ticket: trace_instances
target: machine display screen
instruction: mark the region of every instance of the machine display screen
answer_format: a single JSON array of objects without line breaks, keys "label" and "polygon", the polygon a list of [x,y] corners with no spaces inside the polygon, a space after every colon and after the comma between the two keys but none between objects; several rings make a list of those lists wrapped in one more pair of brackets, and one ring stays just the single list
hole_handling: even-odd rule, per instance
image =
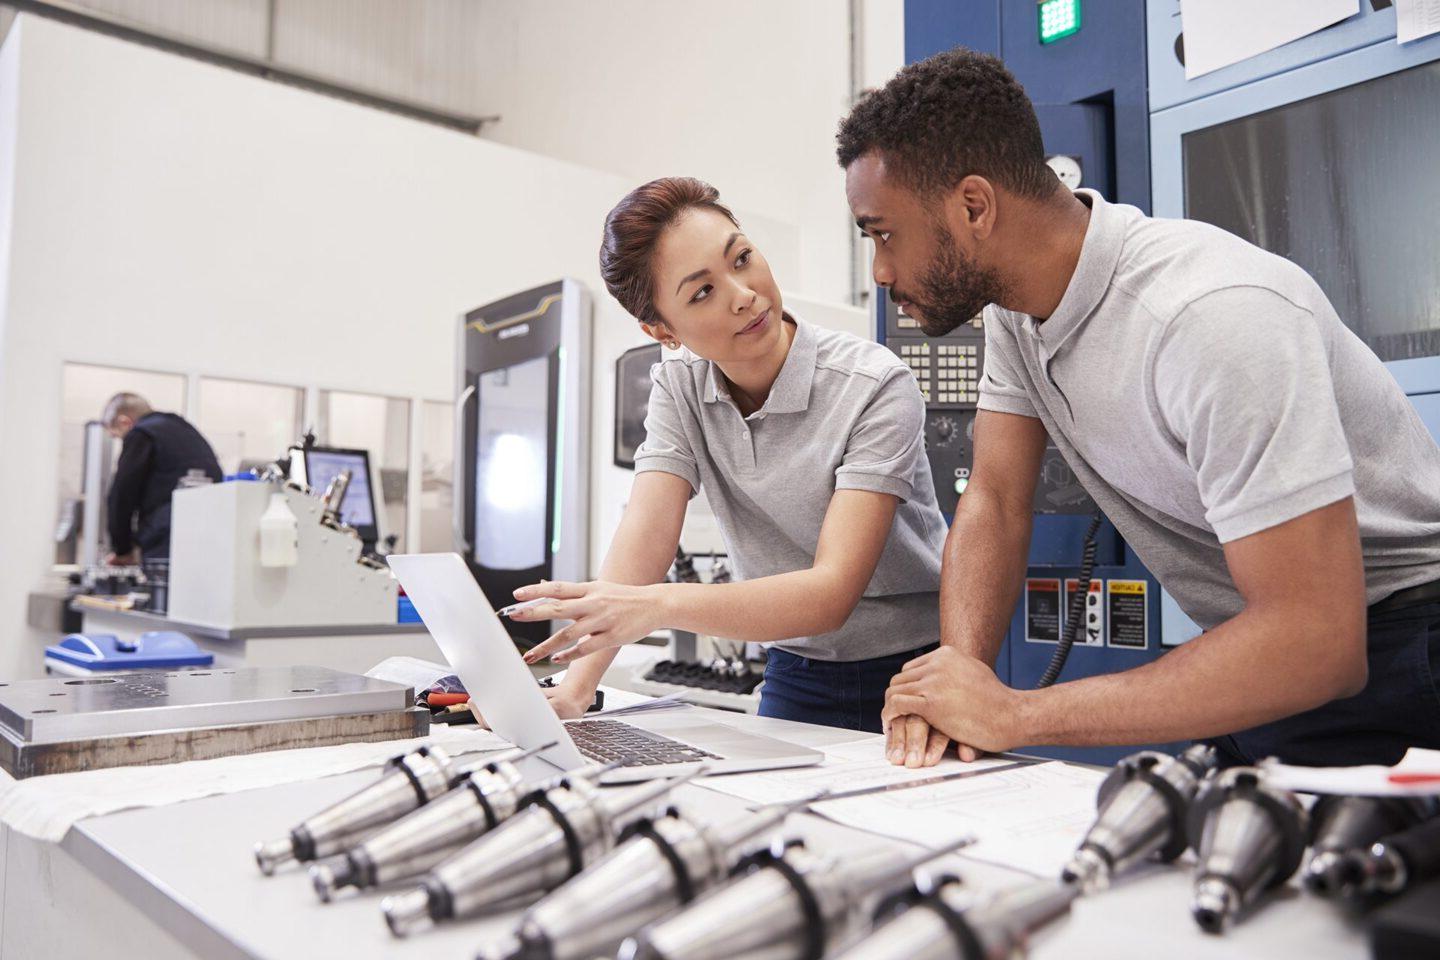
[{"label": "machine display screen", "polygon": [[1440,178],[1434,173],[1440,152],[1440,123],[1432,122],[1440,95],[1440,62],[1432,62],[1184,135],[1183,144],[1187,217],[1212,223],[1298,264],[1315,278],[1342,319],[1385,361],[1440,354],[1440,258],[1435,255],[1435,231],[1440,219]]},{"label": "machine display screen", "polygon": [[307,482],[317,495],[322,494],[333,479],[347,469],[353,473],[341,507],[341,521],[363,533],[368,528],[374,528],[376,522],[367,455],[362,451],[328,451],[321,449],[312,449],[306,453],[305,461]]},{"label": "machine display screen", "polygon": [[523,570],[540,566],[548,560],[547,525],[549,445],[550,356],[543,356],[479,375],[475,488],[477,522],[473,537],[476,563],[493,570]]}]

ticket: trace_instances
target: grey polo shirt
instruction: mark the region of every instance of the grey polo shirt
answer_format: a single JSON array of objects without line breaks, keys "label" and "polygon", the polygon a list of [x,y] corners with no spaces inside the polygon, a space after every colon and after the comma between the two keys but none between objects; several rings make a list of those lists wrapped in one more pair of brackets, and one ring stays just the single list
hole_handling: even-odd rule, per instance
[{"label": "grey polo shirt", "polygon": [[1078,191],[1092,211],[1077,269],[1054,314],[1043,321],[993,306],[985,308],[986,358],[979,408],[1039,418],[1081,481],[1137,554],[1192,619],[1207,630],[1240,612],[1244,603],[1228,573],[1221,546],[1353,495],[1359,524],[1370,604],[1404,588],[1440,578],[1440,452],[1409,400],[1372,351],[1343,325],[1318,285],[1298,266],[1205,223],[1148,218],[1135,207],[1110,204],[1091,191]]},{"label": "grey polo shirt", "polygon": [[857,661],[904,652],[938,641],[938,589],[945,525],[938,508],[923,442],[924,404],[912,374],[902,362],[881,345],[798,321],[789,353],[763,407],[743,418],[718,367],[686,350],[668,354],[653,367],[645,440],[635,454],[636,472],[663,471],[687,479],[694,491],[705,490],[738,578],[755,579],[812,567],[822,523],[834,491],[845,488],[892,494],[901,501],[875,573],[845,626],[827,634],[787,639],[775,644],[784,650],[824,661]]}]

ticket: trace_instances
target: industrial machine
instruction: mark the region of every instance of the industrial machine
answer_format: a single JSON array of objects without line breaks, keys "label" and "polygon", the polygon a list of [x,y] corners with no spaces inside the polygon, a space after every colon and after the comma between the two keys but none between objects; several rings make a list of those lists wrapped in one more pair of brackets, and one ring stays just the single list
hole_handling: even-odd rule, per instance
[{"label": "industrial machine", "polygon": [[[397,619],[397,585],[387,569],[365,553],[359,533],[339,519],[346,495],[342,484],[331,484],[329,501],[311,496],[308,489],[278,477],[262,481],[221,483],[176,490],[172,498],[172,525],[168,615],[174,620],[227,629],[251,627],[353,624],[394,624]],[[282,538],[280,557],[271,554],[272,533]]]},{"label": "industrial machine", "polygon": [[339,477],[348,474],[345,494],[339,506],[338,519],[357,533],[366,554],[374,554],[381,535],[370,459],[368,450],[322,446],[307,442],[291,450],[290,479],[308,487],[317,494],[327,490]]},{"label": "industrial machine", "polygon": [[626,350],[617,360],[615,366],[615,412],[613,454],[612,459],[615,466],[634,470],[636,451],[645,439],[645,419],[651,387],[650,371],[653,365],[661,360],[661,348],[658,342]]},{"label": "industrial machine", "polygon": [[[1436,125],[1413,122],[1428,109],[1440,64],[1440,36],[1397,45],[1395,12],[1388,3],[1360,4],[1359,14],[1320,32],[1191,81],[1185,78],[1180,0],[1119,4],[1064,0],[989,0],[963,5],[940,0],[905,0],[905,60],[912,62],[958,45],[1001,56],[1034,102],[1051,166],[1069,187],[1083,186],[1154,215],[1207,220],[1298,263],[1314,275],[1347,323],[1386,361],[1434,434],[1440,434],[1440,268],[1431,253],[1434,215],[1440,192],[1424,163],[1396,163],[1395,157],[1432,157],[1440,143]],[[1094,574],[1078,636],[1062,677],[1070,679],[1138,667],[1200,632],[1106,521],[1094,541]],[[1013,687],[1032,687],[1045,672],[1075,597],[1085,542],[1087,504],[1049,497],[1068,479],[1062,463],[1048,457],[1041,483],[1024,598],[1016,612],[996,669]],[[876,305],[877,336],[917,370],[928,395],[926,440],[943,509],[949,512],[969,476],[974,407],[968,378],[945,377],[942,348],[975,346],[983,367],[983,330],[965,327],[925,345],[881,294]],[[1051,750],[1045,754],[1100,763],[1116,761],[1122,750]]]},{"label": "industrial machine", "polygon": [[82,569],[86,571],[95,569],[103,558],[101,546],[109,542],[106,528],[106,498],[113,468],[111,461],[113,445],[104,424],[98,421],[88,421],[85,426],[81,492],[82,498],[82,518],[79,532],[81,541],[77,559]]},{"label": "industrial machine", "polygon": [[[588,574],[591,297],[577,281],[564,279],[470,310],[461,317],[458,329],[454,522],[455,545],[489,599],[498,607],[518,587],[544,579],[583,580]],[[550,621],[536,621],[509,625],[516,639],[532,645],[551,635]]]},{"label": "industrial machine", "polygon": [[[1149,209],[1149,118],[1144,75],[1134,69],[1145,57],[1145,23],[1141,4],[1090,4],[1074,15],[1031,0],[995,0],[961,5],[938,0],[907,0],[905,7],[905,57],[910,63],[958,45],[1001,56],[1035,103],[1050,163],[1066,186],[1094,188],[1109,200]],[[1167,648],[1198,633],[1194,626],[1161,630],[1161,587],[1107,520],[1091,529],[1098,512],[1057,449],[1049,447],[1034,502],[1035,516],[1025,589],[995,667],[1001,679],[1020,689],[1055,680],[1055,668],[1064,660],[1062,680],[1128,670],[1158,658]],[[952,516],[973,467],[973,429],[984,357],[983,317],[978,317],[944,337],[928,338],[878,290],[876,300],[876,337],[913,369],[926,399],[926,446],[942,511]],[[1041,748],[1036,753],[1109,765],[1132,751],[1124,748]],[[1175,753],[1183,744],[1156,745],[1157,749]],[[1055,655],[1067,639],[1073,642],[1067,654]]]},{"label": "industrial machine", "polygon": [[1395,12],[1390,4],[1360,3],[1357,15],[1304,38],[1188,82],[1184,76],[1178,0],[1147,4],[1154,214],[1208,221],[1299,264],[1317,280],[1343,321],[1385,361],[1433,434],[1440,438],[1440,263],[1433,253],[1433,230],[1440,190],[1424,159],[1440,148],[1440,128],[1415,120],[1432,110],[1436,82],[1440,82],[1440,35],[1397,45]]}]

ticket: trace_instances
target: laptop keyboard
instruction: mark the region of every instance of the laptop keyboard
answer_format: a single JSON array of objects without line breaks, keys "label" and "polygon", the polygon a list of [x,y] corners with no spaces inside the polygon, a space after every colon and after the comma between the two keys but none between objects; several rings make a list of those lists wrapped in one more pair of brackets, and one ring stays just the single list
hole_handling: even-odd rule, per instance
[{"label": "laptop keyboard", "polygon": [[692,763],[705,759],[723,759],[715,754],[614,720],[596,719],[565,724],[566,728],[579,751],[589,759],[601,762],[619,761],[626,766],[639,766]]}]

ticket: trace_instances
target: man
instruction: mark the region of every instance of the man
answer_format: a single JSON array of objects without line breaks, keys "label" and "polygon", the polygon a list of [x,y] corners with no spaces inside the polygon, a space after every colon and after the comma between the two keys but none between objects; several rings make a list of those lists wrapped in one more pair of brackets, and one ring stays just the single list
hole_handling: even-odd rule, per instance
[{"label": "man", "polygon": [[[1047,169],[1034,108],[997,59],[958,49],[910,66],[856,106],[837,136],[850,206],[863,233],[875,241],[873,276],[931,336],[943,335],[984,308],[987,354],[975,428],[975,464],[946,544],[941,592],[942,648],[911,662],[891,681],[885,713],[892,762],[934,763],[953,738],[963,758],[1026,745],[1116,745],[1212,738],[1230,763],[1273,756],[1304,764],[1394,763],[1409,745],[1440,746],[1440,703],[1432,672],[1440,667],[1440,452],[1405,396],[1374,354],[1343,325],[1319,288],[1300,268],[1215,228],[1194,222],[1157,220],[1083,190],[1072,194]],[[1120,673],[1021,692],[1002,685],[992,668],[1025,576],[1033,493],[1047,434],[1131,547],[1206,634],[1149,664]]]},{"label": "man", "polygon": [[144,398],[132,393],[118,393],[107,404],[101,419],[110,435],[123,442],[108,497],[108,523],[112,552],[106,562],[113,564],[138,564],[141,558],[166,558],[169,554],[171,495],[180,479],[192,470],[201,470],[216,483],[224,478],[212,448],[193,426],[176,414],[154,412]]}]

